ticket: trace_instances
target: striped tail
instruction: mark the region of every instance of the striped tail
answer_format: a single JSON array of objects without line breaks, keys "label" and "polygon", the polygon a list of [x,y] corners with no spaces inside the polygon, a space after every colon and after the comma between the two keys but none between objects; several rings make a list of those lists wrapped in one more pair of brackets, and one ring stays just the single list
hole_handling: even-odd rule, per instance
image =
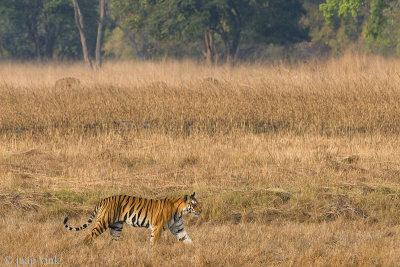
[{"label": "striped tail", "polygon": [[74,228],[67,225],[68,218],[67,216],[64,220],[64,224],[65,228],[66,228],[71,231],[79,231],[84,229],[88,227],[92,222],[96,216],[97,212],[97,209],[96,209],[91,216],[87,222],[88,223],[86,223],[80,227],[78,227]]}]

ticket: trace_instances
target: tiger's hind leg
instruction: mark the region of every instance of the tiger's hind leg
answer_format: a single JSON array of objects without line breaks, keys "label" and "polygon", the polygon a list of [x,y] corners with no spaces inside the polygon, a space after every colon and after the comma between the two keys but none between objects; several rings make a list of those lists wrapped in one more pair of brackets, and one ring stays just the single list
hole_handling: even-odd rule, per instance
[{"label": "tiger's hind leg", "polygon": [[98,220],[95,226],[91,232],[87,235],[84,241],[84,242],[86,245],[90,245],[96,237],[103,233],[106,229],[107,231],[108,226],[103,223],[99,221]]},{"label": "tiger's hind leg", "polygon": [[110,233],[114,241],[118,241],[121,235],[123,228],[123,222],[119,222],[112,224],[110,227]]}]

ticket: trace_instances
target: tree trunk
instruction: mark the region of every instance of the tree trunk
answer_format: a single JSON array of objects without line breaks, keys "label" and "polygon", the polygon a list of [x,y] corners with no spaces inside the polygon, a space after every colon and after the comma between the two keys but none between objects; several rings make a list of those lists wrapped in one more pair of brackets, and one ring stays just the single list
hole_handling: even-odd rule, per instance
[{"label": "tree trunk", "polygon": [[230,29],[224,32],[221,36],[225,44],[227,52],[226,63],[232,67],[235,63],[236,57],[238,52],[241,35],[241,31],[243,26],[241,18],[237,8],[233,0],[229,5],[231,8],[227,10],[228,17],[230,22]]},{"label": "tree trunk", "polygon": [[88,53],[87,45],[86,44],[86,40],[83,28],[83,17],[80,10],[77,0],[72,0],[74,7],[75,19],[75,23],[79,31],[81,39],[82,49],[84,60],[87,65],[88,63],[89,68],[92,69],[92,62],[90,57]]},{"label": "tree trunk", "polygon": [[205,46],[206,52],[205,50],[206,62],[209,67],[210,66],[213,64],[215,44],[214,45],[213,35],[213,31],[209,29],[207,30],[206,30],[204,34]]},{"label": "tree trunk", "polygon": [[40,61],[41,60],[41,56],[40,45],[39,36],[37,26],[37,24],[33,24],[28,26],[29,34],[31,39],[34,44],[35,48],[35,54],[36,58]]},{"label": "tree trunk", "polygon": [[37,19],[39,15],[37,9],[37,8],[31,1],[29,7],[32,11],[32,12],[29,17],[30,17],[29,22],[28,20],[27,25],[29,37],[33,43],[35,48],[35,57],[39,60],[41,60],[41,53],[39,36],[38,27],[38,23]]},{"label": "tree trunk", "polygon": [[218,52],[216,48],[215,42],[213,42],[214,59],[214,63],[216,66],[219,62],[219,56]]},{"label": "tree trunk", "polygon": [[226,65],[231,66],[235,65],[234,64],[234,61],[232,55],[228,53],[226,57]]},{"label": "tree trunk", "polygon": [[239,48],[239,44],[241,33],[241,31],[239,30],[232,33],[232,39],[228,38],[227,35],[221,35],[226,49],[226,64],[230,66],[233,66],[235,63],[237,55]]},{"label": "tree trunk", "polygon": [[120,26],[119,26],[120,28],[129,39],[131,42],[133,48],[139,60],[144,60],[144,54],[142,50],[141,49],[140,50],[136,41],[136,35],[129,32],[127,29]]},{"label": "tree trunk", "polygon": [[53,57],[54,48],[56,39],[56,27],[55,25],[51,23],[52,24],[45,25],[45,59],[47,60],[51,60]]},{"label": "tree trunk", "polygon": [[233,41],[232,42],[230,50],[230,54],[232,59],[232,65],[234,65],[236,61],[239,48],[239,43],[240,35],[236,37],[235,37]]},{"label": "tree trunk", "polygon": [[95,57],[96,63],[96,69],[100,69],[102,63],[101,60],[101,46],[102,30],[105,13],[105,0],[100,0],[100,18],[98,23],[98,27],[96,45]]},{"label": "tree trunk", "polygon": [[[117,22],[113,20],[111,20],[114,24],[122,30],[125,36],[126,35],[128,37],[131,42],[133,48],[135,52],[135,53],[139,60],[144,60],[144,54],[143,52],[139,47],[136,41],[136,35],[132,33],[126,28],[121,25]],[[110,20],[109,16],[108,19]]]}]

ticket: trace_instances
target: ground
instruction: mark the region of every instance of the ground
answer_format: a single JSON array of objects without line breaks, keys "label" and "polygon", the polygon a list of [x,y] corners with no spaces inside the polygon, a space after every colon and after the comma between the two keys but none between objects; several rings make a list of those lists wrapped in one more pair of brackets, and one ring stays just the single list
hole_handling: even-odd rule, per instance
[{"label": "ground", "polygon": [[[192,62],[146,62],[142,63],[110,62],[99,72],[92,72],[80,66],[3,63],[0,70],[5,75],[0,84],[0,228],[0,264],[59,264],[63,266],[133,265],[137,266],[192,265],[197,266],[240,265],[249,266],[366,265],[396,266],[400,260],[399,218],[400,196],[400,80],[400,65],[397,61],[369,56],[349,56],[341,59],[300,64],[254,65],[209,68]],[[125,226],[120,241],[112,243],[109,232],[103,233],[89,248],[82,243],[91,228],[78,232],[66,231],[62,222],[67,215],[71,226],[80,226],[87,221],[97,201],[114,193],[156,198],[189,194],[195,191],[203,210],[199,218],[187,214],[183,220],[195,246],[186,246],[165,232],[156,246],[150,247],[150,230]],[[56,88],[53,83],[63,77],[76,77],[81,83],[69,88]]]}]

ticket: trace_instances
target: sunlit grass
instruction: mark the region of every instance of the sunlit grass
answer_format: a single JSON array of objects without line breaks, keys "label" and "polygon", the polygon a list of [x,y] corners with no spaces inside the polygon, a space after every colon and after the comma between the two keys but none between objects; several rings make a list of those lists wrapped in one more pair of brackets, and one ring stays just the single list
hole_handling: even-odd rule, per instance
[{"label": "sunlit grass", "polygon": [[[390,266],[399,263],[400,149],[400,61],[376,57],[349,55],[341,59],[292,65],[249,65],[232,68],[221,66],[210,68],[191,62],[108,62],[100,72],[92,72],[81,65],[0,63],[0,236],[0,256],[24,257],[57,256],[63,265],[132,265],[147,266],[170,265],[294,265],[298,266],[317,265],[375,265]],[[149,247],[150,233],[145,229],[125,227],[119,244],[111,244],[108,232],[99,237],[92,247],[85,247],[81,242],[89,230],[78,233],[66,231],[61,222],[67,214],[75,227],[87,221],[97,201],[114,193],[156,198],[188,194],[194,191],[204,210],[199,218],[187,216],[183,219],[196,247],[185,247],[166,232],[156,247]],[[81,82],[67,88],[56,87],[55,82],[62,77],[75,77]]]}]

